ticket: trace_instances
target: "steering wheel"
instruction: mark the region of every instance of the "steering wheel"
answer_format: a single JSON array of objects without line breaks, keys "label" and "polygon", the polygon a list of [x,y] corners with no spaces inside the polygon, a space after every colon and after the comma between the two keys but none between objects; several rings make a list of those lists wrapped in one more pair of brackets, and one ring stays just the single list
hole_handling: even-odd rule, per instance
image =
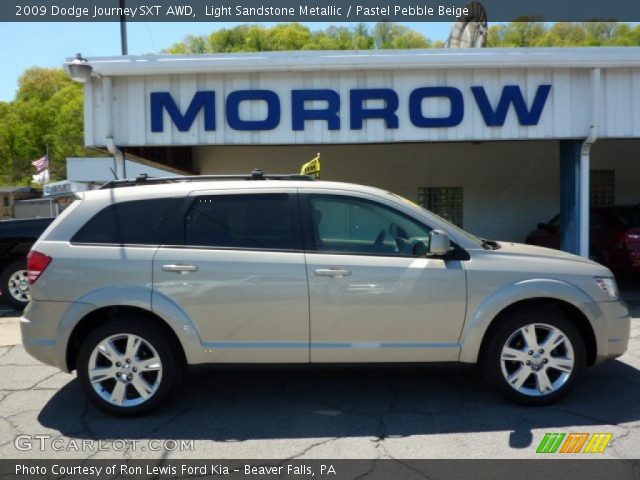
[{"label": "steering wheel", "polygon": [[386,230],[382,229],[378,234],[373,244],[373,247],[375,251],[381,251],[383,248],[383,242],[386,235]]}]

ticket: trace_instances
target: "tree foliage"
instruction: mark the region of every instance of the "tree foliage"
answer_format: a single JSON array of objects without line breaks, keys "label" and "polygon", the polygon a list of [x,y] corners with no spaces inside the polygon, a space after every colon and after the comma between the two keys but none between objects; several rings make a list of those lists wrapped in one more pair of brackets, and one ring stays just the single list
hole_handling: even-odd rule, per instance
[{"label": "tree foliage", "polygon": [[626,23],[610,22],[560,22],[548,24],[524,20],[506,25],[498,25],[490,27],[488,38],[488,47],[576,47],[599,46],[640,46],[640,25],[632,26]]},{"label": "tree foliage", "polygon": [[[312,30],[308,27],[297,23],[282,24],[269,28],[258,25],[241,25],[228,29],[218,30],[209,35],[190,36],[166,49],[163,53],[182,54],[299,50],[352,50],[438,48],[444,46],[442,41],[433,42],[420,33],[405,26],[391,22],[380,22],[370,28],[365,24],[358,24],[352,27],[331,26],[323,30]],[[547,24],[532,18],[523,18],[509,24],[500,24],[490,27],[488,34],[488,47],[564,47],[595,46],[625,46],[640,45],[640,25],[633,26],[625,23],[611,22],[562,22]]]},{"label": "tree foliage", "polygon": [[83,128],[83,105],[82,86],[71,81],[67,73],[60,69],[30,68],[19,78],[19,87],[14,101],[10,103],[0,103],[0,175],[2,183],[28,184],[31,175],[36,173],[31,163],[35,159],[42,157],[49,148],[50,171],[53,179],[65,178],[65,159],[69,156],[84,155]]},{"label": "tree foliage", "polygon": [[182,41],[168,48],[164,53],[180,54],[215,53],[267,51],[312,50],[364,50],[375,49],[429,48],[434,45],[424,35],[402,25],[391,22],[377,23],[371,31],[366,24],[357,24],[353,27],[331,26],[323,30],[312,30],[307,26],[297,23],[281,24],[268,28],[258,25],[241,25],[228,29],[217,30],[209,35],[197,36],[188,36]]}]

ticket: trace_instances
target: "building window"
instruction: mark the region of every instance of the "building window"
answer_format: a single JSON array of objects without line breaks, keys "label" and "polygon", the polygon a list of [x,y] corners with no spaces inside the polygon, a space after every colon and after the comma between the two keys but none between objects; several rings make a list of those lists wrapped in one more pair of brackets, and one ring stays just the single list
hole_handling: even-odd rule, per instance
[{"label": "building window", "polygon": [[615,203],[615,170],[591,170],[590,175],[590,200],[591,206],[614,205]]},{"label": "building window", "polygon": [[462,228],[463,226],[463,187],[420,187],[418,191],[418,203],[425,208],[444,218],[449,221]]},{"label": "building window", "polygon": [[5,208],[9,208],[10,206],[10,200],[8,196],[3,196],[3,207]]}]

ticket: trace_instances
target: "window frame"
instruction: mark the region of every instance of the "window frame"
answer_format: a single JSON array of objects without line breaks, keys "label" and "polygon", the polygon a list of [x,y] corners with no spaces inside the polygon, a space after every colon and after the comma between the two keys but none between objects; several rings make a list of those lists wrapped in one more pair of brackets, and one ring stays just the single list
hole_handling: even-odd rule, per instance
[{"label": "window frame", "polygon": [[[101,208],[94,213],[78,228],[69,241],[70,244],[76,246],[116,247],[136,247],[141,248],[158,247],[164,245],[166,241],[172,238],[177,219],[179,218],[177,212],[181,211],[184,205],[186,198],[181,196],[163,196],[144,199],[133,199],[120,201],[109,204]],[[156,200],[171,200],[175,200],[178,206],[181,201],[183,206],[180,206],[172,213],[168,217],[159,230],[158,235],[158,241],[153,243],[136,243],[96,242],[80,241],[76,239],[85,227],[95,218],[110,208],[114,208],[119,205],[136,202],[150,202]]]},{"label": "window frame", "polygon": [[[290,190],[269,190],[264,191],[260,190],[235,190],[203,191],[193,192],[187,197],[184,205],[177,217],[177,224],[174,230],[173,240],[172,244],[162,246],[174,248],[185,248],[195,250],[216,250],[239,251],[276,252],[287,252],[304,253],[302,234],[302,229],[300,213],[300,209],[297,192]],[[260,247],[231,247],[198,245],[189,245],[186,241],[186,218],[187,214],[197,199],[204,197],[254,196],[257,195],[288,195],[291,212],[291,219],[293,232],[293,248],[289,249],[262,248]]]},{"label": "window frame", "polygon": [[423,257],[414,255],[377,252],[368,253],[364,252],[347,252],[318,250],[316,245],[314,231],[313,218],[311,206],[311,196],[334,197],[359,200],[389,209],[398,215],[403,217],[431,231],[438,228],[430,225],[384,202],[373,199],[366,196],[354,195],[347,191],[343,192],[332,191],[322,192],[323,191],[299,192],[300,209],[302,216],[302,221],[304,244],[304,250],[309,253],[328,255],[376,257],[405,258],[410,258],[414,259],[421,258],[435,258],[447,260],[469,260],[470,256],[468,252],[451,239],[452,250],[447,254],[440,256],[435,255]]}]

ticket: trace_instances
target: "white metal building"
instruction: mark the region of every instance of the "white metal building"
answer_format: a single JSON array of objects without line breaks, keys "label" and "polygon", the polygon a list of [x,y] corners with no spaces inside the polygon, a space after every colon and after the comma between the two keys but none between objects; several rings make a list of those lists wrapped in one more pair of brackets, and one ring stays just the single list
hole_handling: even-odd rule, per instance
[{"label": "white metal building", "polygon": [[324,179],[351,181],[383,187],[422,203],[474,233],[491,238],[521,241],[538,222],[548,220],[562,209],[566,250],[586,252],[589,183],[595,203],[640,203],[640,47],[607,48],[498,49],[336,52],[286,52],[192,56],[154,56],[95,58],[75,63],[74,78],[85,81],[85,142],[91,146],[107,146],[117,155],[122,147],[153,159],[159,150],[182,151],[182,167],[201,174],[249,172],[253,167],[276,173],[297,171],[300,165],[321,151]]}]

